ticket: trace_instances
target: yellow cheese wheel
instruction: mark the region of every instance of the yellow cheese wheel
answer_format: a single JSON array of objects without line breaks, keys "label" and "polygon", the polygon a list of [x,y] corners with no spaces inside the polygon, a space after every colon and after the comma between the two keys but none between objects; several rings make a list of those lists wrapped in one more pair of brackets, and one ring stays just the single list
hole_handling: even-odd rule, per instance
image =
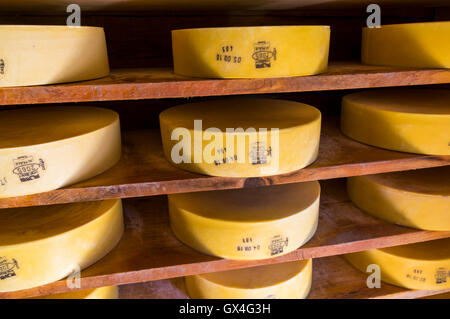
[{"label": "yellow cheese wheel", "polygon": [[26,195],[53,190],[65,186],[90,178],[112,167],[120,159],[121,153],[120,122],[118,114],[111,110],[91,107],[56,107],[36,107],[23,109],[0,111],[0,198]]},{"label": "yellow cheese wheel", "polygon": [[64,278],[91,265],[106,255],[119,241],[123,232],[123,225],[122,206],[120,200],[102,201],[38,207],[8,209],[0,211],[0,292],[12,291],[31,288],[53,282]]},{"label": "yellow cheese wheel", "polygon": [[1,25],[0,30],[0,87],[42,85],[56,83],[71,82],[92,79],[103,77],[109,75],[109,68],[106,44],[103,28],[94,27],[11,25]]},{"label": "yellow cheese wheel", "polygon": [[262,27],[235,27],[190,29],[176,30],[172,31],[172,43],[174,66],[175,73],[188,76],[218,78],[260,78],[294,76],[302,76],[316,74],[327,71],[330,36],[330,26],[264,26]]},{"label": "yellow cheese wheel", "polygon": [[185,244],[203,253],[229,259],[242,260],[250,260],[270,258],[286,254],[298,248],[310,239],[317,229],[320,194],[320,186],[318,182],[301,183],[254,188],[169,195],[169,210],[171,227],[176,237]]},{"label": "yellow cheese wheel", "polygon": [[416,89],[380,89],[360,92],[344,96],[342,105],[341,128],[344,134],[360,142],[379,147],[398,151],[434,155],[450,155],[450,90]]},{"label": "yellow cheese wheel", "polygon": [[445,239],[393,247],[380,249],[376,249],[344,255],[346,259],[359,270],[366,272],[367,266],[374,264],[380,266],[381,280],[387,283],[409,289],[428,290],[450,289],[450,238]]},{"label": "yellow cheese wheel", "polygon": [[227,99],[185,104],[167,109],[160,114],[160,122],[164,153],[169,162],[180,168],[198,173],[215,176],[240,177],[250,177],[265,176],[290,172],[300,169],[312,163],[317,158],[319,145],[321,122],[321,113],[314,107],[304,104],[291,101],[268,99]]},{"label": "yellow cheese wheel", "polygon": [[349,178],[347,182],[348,193],[351,199],[358,207],[374,216],[393,223],[420,229],[442,231],[450,231],[450,166],[439,168],[434,168],[422,170],[353,177]]},{"label": "yellow cheese wheel", "polygon": [[389,25],[384,25],[379,28],[364,28],[362,38],[362,61],[367,64],[427,68],[450,68],[450,21],[438,22],[414,23]]},{"label": "yellow cheese wheel", "polygon": [[312,279],[312,259],[299,261],[261,266],[249,268],[185,277],[186,287],[190,298],[195,299],[302,299],[306,298],[310,291]]},{"label": "yellow cheese wheel", "polygon": [[84,290],[80,290],[72,292],[56,294],[52,295],[38,297],[32,299],[119,299],[119,290],[117,286],[110,286],[108,287],[103,287],[94,289]]}]

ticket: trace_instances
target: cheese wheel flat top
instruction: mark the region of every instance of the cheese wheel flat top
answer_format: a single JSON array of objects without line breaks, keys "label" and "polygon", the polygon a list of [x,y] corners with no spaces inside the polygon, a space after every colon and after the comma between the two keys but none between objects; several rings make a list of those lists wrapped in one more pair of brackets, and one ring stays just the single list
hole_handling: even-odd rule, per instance
[{"label": "cheese wheel flat top", "polygon": [[162,122],[175,123],[180,127],[190,129],[194,128],[194,120],[201,119],[203,122],[203,128],[215,127],[225,132],[226,128],[233,128],[242,127],[244,130],[250,127],[257,129],[262,128],[278,128],[281,130],[311,123],[320,117],[320,111],[313,107],[302,103],[284,100],[253,98],[255,99],[244,98],[239,99],[225,99],[194,103],[185,104],[170,108],[164,111],[159,115]]},{"label": "cheese wheel flat top", "polygon": [[88,30],[104,30],[100,27],[86,26],[76,26],[54,25],[0,25],[0,32],[3,31],[38,31],[36,32],[46,31],[50,32],[55,31],[82,32]]},{"label": "cheese wheel flat top", "polygon": [[108,287],[102,287],[93,289],[83,290],[79,290],[71,292],[63,293],[37,297],[31,299],[117,299],[119,296],[119,290],[117,286],[110,286]]},{"label": "cheese wheel flat top", "polygon": [[191,212],[198,216],[210,219],[243,223],[251,223],[266,222],[283,219],[296,214],[310,207],[317,199],[320,192],[320,188],[317,182],[306,182],[300,183],[253,188],[202,192],[183,194],[175,194],[169,195],[178,208],[186,212]]},{"label": "cheese wheel flat top", "polygon": [[416,260],[425,261],[446,261],[449,267],[450,265],[450,238],[445,239],[423,242],[412,244],[379,249],[383,253],[393,256],[408,259],[412,261]]},{"label": "cheese wheel flat top", "polygon": [[75,137],[91,133],[110,125],[119,120],[119,115],[115,112],[107,109],[92,107],[82,107],[63,106],[59,107],[33,107],[25,109],[11,110],[0,111],[0,149],[29,146],[39,144],[43,144]]}]

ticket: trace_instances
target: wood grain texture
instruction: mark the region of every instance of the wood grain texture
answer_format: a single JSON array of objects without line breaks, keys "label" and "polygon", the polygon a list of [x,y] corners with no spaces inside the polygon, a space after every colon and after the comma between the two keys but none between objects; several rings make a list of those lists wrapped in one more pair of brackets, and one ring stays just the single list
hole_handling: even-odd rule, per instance
[{"label": "wood grain texture", "polygon": [[[346,194],[344,180],[333,180],[322,183],[322,196],[318,229],[314,237],[304,246],[289,254],[275,258],[255,261],[232,261],[204,255],[184,245],[174,237],[169,226],[166,196],[159,196],[142,199],[130,199],[124,201],[126,230],[124,236],[118,246],[102,260],[82,271],[81,288],[86,289],[105,286],[127,284],[179,277],[189,275],[306,259],[331,256],[370,249],[393,246],[450,237],[450,232],[438,232],[417,230],[383,222],[364,213],[351,204]],[[38,288],[14,292],[0,293],[0,298],[20,298],[64,292],[68,290],[65,280],[61,280]]]},{"label": "wood grain texture", "polygon": [[[450,289],[438,291],[412,290],[405,289],[388,284],[382,282],[380,289],[369,289],[366,284],[367,276],[354,268],[341,257],[336,256],[323,258],[313,260],[313,281],[310,293],[307,299],[411,299],[427,297],[430,298],[449,298],[444,294]],[[146,283],[133,284],[120,286],[120,299],[188,299],[183,277],[174,279],[154,281]]]},{"label": "wood grain texture", "polygon": [[170,68],[113,70],[110,76],[101,79],[67,84],[40,86],[0,88],[0,105],[76,102],[105,101],[151,99],[230,95],[296,92],[317,91],[417,85],[450,83],[450,70],[438,69],[430,69],[426,70],[418,69],[372,66],[362,65],[358,63],[338,62],[330,64],[328,72],[320,75],[300,77],[292,77],[261,79],[214,79],[192,78],[175,75]]},{"label": "wood grain texture", "polygon": [[340,133],[337,119],[324,120],[322,128],[322,134],[318,160],[309,167],[291,173],[259,178],[235,178],[213,177],[192,173],[175,168],[163,157],[160,134],[158,130],[136,131],[126,132],[124,138],[122,159],[115,167],[104,173],[85,182],[74,185],[70,187],[33,195],[0,199],[0,208],[5,208],[55,204],[118,198],[140,197],[166,194],[252,187],[337,178],[360,175],[443,166],[450,164],[450,156],[428,156],[390,151],[361,144],[346,137]]}]

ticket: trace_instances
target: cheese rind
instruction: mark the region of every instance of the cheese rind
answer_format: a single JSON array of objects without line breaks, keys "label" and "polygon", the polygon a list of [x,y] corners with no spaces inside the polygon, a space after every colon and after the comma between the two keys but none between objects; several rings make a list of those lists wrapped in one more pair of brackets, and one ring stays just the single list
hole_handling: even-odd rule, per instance
[{"label": "cheese rind", "polygon": [[185,244],[203,253],[224,258],[238,260],[252,260],[270,258],[286,254],[298,248],[308,241],[314,234],[317,228],[320,196],[320,186],[318,182],[307,182],[294,184],[280,185],[258,188],[204,192],[185,194],[169,194],[169,210],[171,227],[176,237]]},{"label": "cheese rind", "polygon": [[109,75],[109,68],[106,44],[103,28],[95,27],[15,25],[1,25],[0,30],[0,41],[1,45],[0,52],[0,87],[40,85],[87,80],[103,77]]},{"label": "cheese rind", "polygon": [[409,289],[426,290],[438,290],[450,288],[450,238],[445,239],[380,249],[376,249],[345,255],[345,258],[353,265],[362,272],[366,272],[367,266],[374,264],[380,266],[381,276],[381,280],[387,283]]},{"label": "cheese rind", "polygon": [[426,68],[450,68],[450,21],[443,22],[410,23],[406,24],[384,25],[379,28],[363,28],[362,41],[362,62],[367,64]]},{"label": "cheese rind", "polygon": [[109,169],[119,161],[121,154],[121,138],[119,117],[116,112],[105,109],[89,107],[54,106],[56,107],[36,107],[24,109],[0,111],[0,198],[27,195],[53,190],[88,179]]},{"label": "cheese rind", "polygon": [[342,103],[341,128],[343,133],[353,139],[371,145],[397,151],[433,155],[450,155],[450,103],[450,90],[418,89],[380,89],[360,92],[344,96]]},{"label": "cheese rind", "polygon": [[188,76],[218,78],[259,78],[312,75],[327,71],[330,36],[330,26],[264,26],[262,27],[232,27],[172,30],[172,43],[174,66],[175,73]]},{"label": "cheese rind", "polygon": [[302,299],[306,298],[310,291],[312,279],[312,259],[270,265],[199,275],[185,277],[188,294],[192,299]]},{"label": "cheese rind", "polygon": [[348,178],[347,183],[348,194],[353,203],[364,211],[374,216],[390,222],[419,229],[441,231],[450,231],[450,179],[450,166],[421,170],[353,177]]},{"label": "cheese rind", "polygon": [[123,223],[122,206],[120,200],[110,200],[106,201],[35,207],[6,209],[0,212],[0,292],[13,291],[31,288],[50,283],[64,278],[77,271],[82,270],[99,260],[113,249],[119,241],[123,232]]},{"label": "cheese rind", "polygon": [[119,299],[119,288],[116,286],[110,286],[108,287],[104,287],[92,289],[84,290],[80,290],[71,292],[56,294],[34,298],[33,299]]},{"label": "cheese rind", "polygon": [[[238,99],[226,99],[186,104],[170,108],[160,113],[160,122],[163,147],[165,156],[170,163],[179,168],[198,173],[215,176],[236,177],[250,177],[267,176],[291,172],[307,166],[316,160],[318,153],[321,125],[321,115],[320,111],[309,105],[291,101],[268,99],[255,99],[242,98]],[[197,120],[201,120],[201,128],[195,125]],[[217,140],[211,130],[216,130],[218,135]],[[180,153],[183,159],[176,160]],[[180,144],[184,149],[179,150]]]}]

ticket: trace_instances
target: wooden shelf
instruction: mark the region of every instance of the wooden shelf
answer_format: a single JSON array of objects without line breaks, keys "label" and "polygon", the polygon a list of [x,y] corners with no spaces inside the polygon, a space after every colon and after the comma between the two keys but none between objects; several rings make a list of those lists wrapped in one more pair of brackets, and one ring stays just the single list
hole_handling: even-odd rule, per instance
[{"label": "wooden shelf", "polygon": [[[367,276],[354,268],[341,257],[335,256],[323,258],[313,260],[313,281],[310,293],[307,299],[376,299],[380,298],[393,299],[411,299],[439,295],[449,291],[450,289],[437,291],[413,290],[408,290],[388,284],[382,282],[380,289],[369,289],[366,284]],[[120,299],[189,299],[186,290],[183,278],[175,278],[168,280],[162,280],[145,283],[126,285],[120,286]]]},{"label": "wooden shelf", "polygon": [[0,199],[0,208],[22,207],[119,198],[137,197],[176,193],[265,186],[270,185],[338,178],[342,177],[443,166],[450,164],[450,156],[430,156],[389,151],[362,144],[345,137],[340,132],[337,119],[331,119],[323,122],[321,142],[318,160],[310,166],[292,173],[260,178],[235,178],[213,177],[191,173],[173,167],[163,156],[160,134],[157,130],[127,132],[124,137],[123,148],[123,157],[119,164],[110,170],[88,181],[66,188],[33,195]]},{"label": "wooden shelf", "polygon": [[368,66],[357,63],[342,62],[330,64],[328,72],[320,75],[301,77],[292,77],[265,79],[214,79],[192,78],[175,75],[170,68],[113,70],[109,77],[91,81],[55,85],[5,88],[0,88],[0,105],[76,102],[109,101],[145,99],[177,98],[207,96],[273,93],[317,91],[368,88],[450,83],[450,70],[438,69],[418,69],[372,66]]},{"label": "wooden shelf", "polygon": [[[386,247],[444,238],[450,237],[450,232],[439,232],[416,230],[387,223],[369,216],[353,206],[347,197],[343,180],[322,181],[322,197],[318,230],[310,242],[292,253],[277,258],[255,261],[236,261],[220,259],[202,254],[184,245],[173,236],[168,223],[167,201],[165,196],[157,196],[144,199],[130,199],[124,201],[126,229],[124,236],[118,246],[103,259],[82,272],[81,284],[83,289],[105,286],[127,284],[172,278],[189,275],[305,259],[331,256],[370,249]],[[14,292],[0,293],[0,298],[20,298],[64,292],[68,289],[65,281],[61,280],[38,288]]]}]

